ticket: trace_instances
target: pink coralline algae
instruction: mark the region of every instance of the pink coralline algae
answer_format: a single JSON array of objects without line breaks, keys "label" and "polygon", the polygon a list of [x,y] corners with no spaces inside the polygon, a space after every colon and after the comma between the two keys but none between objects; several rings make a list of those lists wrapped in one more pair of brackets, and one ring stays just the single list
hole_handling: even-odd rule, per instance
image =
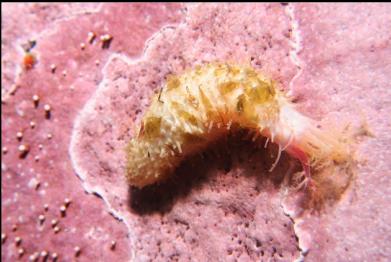
[{"label": "pink coralline algae", "polygon": [[[390,122],[387,114],[391,109],[389,87],[391,71],[390,6],[381,4],[194,4],[2,4],[2,175],[2,260],[99,261],[293,261],[390,260],[391,254],[390,233],[388,229],[391,180],[387,174],[390,169]],[[187,70],[217,62],[245,65],[273,80],[279,91],[287,95],[297,111],[315,120],[318,128],[339,134],[343,144],[355,146],[348,165],[337,163],[325,173],[319,164],[311,173],[322,197],[322,205],[314,210],[307,191],[293,186],[302,183],[303,158],[298,160],[283,151],[264,134],[256,137],[245,130],[226,135],[179,163],[167,179],[139,188],[131,187],[126,179],[129,141],[140,132],[140,125],[154,97],[164,102],[164,86],[176,76],[186,75]],[[26,54],[34,54],[34,60],[24,60]],[[239,103],[238,110],[244,110],[243,103]]]},{"label": "pink coralline algae", "polygon": [[[166,24],[176,24],[181,18],[180,5],[174,4],[151,5],[147,4],[32,4],[2,4],[2,89],[2,261],[72,261],[77,257],[77,261],[129,261],[132,251],[126,225],[113,217],[105,204],[99,198],[86,194],[70,162],[68,150],[73,121],[79,110],[95,89],[95,85],[102,77],[100,70],[112,52],[119,52],[136,57],[142,54],[144,43],[153,33]],[[103,50],[99,42],[87,42],[88,33],[93,31],[98,37],[109,34],[114,36],[109,47]],[[129,37],[131,32],[135,41],[130,42],[124,39]],[[80,50],[80,43],[85,43],[85,50]],[[101,61],[100,65],[95,64],[97,60]],[[126,27],[117,27],[128,23]],[[34,65],[31,60],[34,54]],[[116,244],[113,250],[113,240]]]}]

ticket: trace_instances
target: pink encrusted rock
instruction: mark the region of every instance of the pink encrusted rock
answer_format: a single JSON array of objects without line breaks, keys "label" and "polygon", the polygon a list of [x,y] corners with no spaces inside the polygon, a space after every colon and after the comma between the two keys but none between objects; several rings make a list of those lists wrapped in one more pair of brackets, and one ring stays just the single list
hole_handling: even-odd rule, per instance
[{"label": "pink encrusted rock", "polygon": [[[324,211],[320,216],[310,215],[295,219],[295,229],[302,249],[309,252],[306,261],[351,261],[391,261],[391,231],[389,225],[391,218],[390,206],[391,200],[391,153],[390,149],[391,141],[390,128],[391,94],[390,90],[391,72],[391,19],[390,15],[391,7],[386,4],[330,4],[326,5],[308,4],[300,4],[293,7],[294,16],[297,20],[302,46],[299,55],[302,71],[292,84],[293,91],[302,97],[302,105],[309,113],[314,106],[318,109],[316,114],[341,120],[340,125],[360,123],[368,126],[373,136],[363,137],[357,152],[358,165],[356,171],[356,177],[351,186],[337,205]],[[292,205],[286,204],[287,210],[291,209]]]},{"label": "pink encrusted rock", "polygon": [[57,4],[41,3],[2,3],[2,23],[4,26],[2,29],[3,36],[8,36],[2,38],[2,98],[15,87],[15,79],[20,72],[19,66],[21,61],[20,55],[24,48],[28,46],[29,41],[35,41],[36,36],[43,31],[54,26],[63,19],[68,19],[74,16],[97,12],[100,4],[94,3],[61,3]]},{"label": "pink encrusted rock", "polygon": [[[2,67],[11,68],[9,78],[2,74],[2,84],[14,83],[17,88],[10,94],[8,87],[2,86],[2,219],[2,261],[17,261],[19,256],[21,261],[33,260],[36,255],[41,256],[40,261],[47,257],[47,261],[53,261],[55,256],[60,261],[130,261],[132,252],[128,229],[125,224],[111,216],[112,212],[101,199],[91,195],[87,195],[75,173],[68,154],[71,132],[75,116],[95,89],[102,77],[100,70],[111,53],[123,53],[133,58],[142,55],[145,41],[163,26],[179,22],[182,16],[180,4],[103,4],[92,10],[82,5],[77,5],[66,11],[67,5],[18,5],[20,9],[10,4],[2,5],[2,26],[4,30],[2,38],[6,44],[2,47],[9,56],[2,57]],[[23,52],[18,51],[18,45],[31,37],[38,43],[30,50],[37,57],[37,62],[30,70],[14,69],[16,63],[19,67],[23,60]],[[110,34],[113,38],[111,44],[103,50],[100,36]],[[87,41],[89,31],[96,33],[96,40],[90,43]],[[33,34],[26,36],[24,28]],[[80,43],[85,43],[85,49],[81,49]],[[50,65],[56,65],[55,71]]]},{"label": "pink encrusted rock", "polygon": [[[50,256],[56,251],[60,260],[72,261],[80,247],[79,261],[101,260],[128,261],[132,255],[135,261],[199,260],[254,261],[271,260],[291,261],[300,256],[307,261],[388,261],[391,256],[390,232],[386,225],[391,219],[388,209],[390,201],[390,153],[388,148],[391,143],[389,113],[390,52],[390,11],[388,5],[326,5],[306,4],[282,6],[276,5],[189,5],[184,24],[167,27],[148,40],[144,56],[140,56],[146,39],[167,23],[177,23],[182,15],[177,5],[93,5],[87,9],[33,5],[20,5],[16,8],[1,4],[4,10],[2,49],[6,54],[2,60],[2,93],[6,94],[6,103],[2,105],[2,144],[5,148],[2,161],[2,232],[5,238],[2,247],[2,261],[14,261],[22,249],[23,261],[37,252],[48,251]],[[169,181],[140,190],[127,187],[123,175],[125,157],[122,150],[133,134],[133,129],[149,102],[149,98],[169,72],[177,73],[190,66],[216,59],[248,62],[276,79],[296,97],[303,111],[314,117],[338,122],[342,126],[351,123],[356,126],[366,122],[375,137],[363,137],[357,155],[356,179],[340,201],[318,214],[302,214],[292,200],[285,198],[283,180],[297,165],[285,154],[274,172],[266,172],[274,159],[274,149],[263,150],[234,138],[183,164]],[[32,70],[20,74],[13,68],[22,61],[22,53],[16,51],[13,42],[24,43],[31,37],[21,34],[43,31],[32,53],[37,54],[38,62]],[[79,180],[74,177],[72,167],[78,172],[85,190],[99,194],[105,201],[83,194]],[[100,37],[109,34],[114,37],[108,49],[101,49]],[[18,145],[25,145],[28,150],[25,159],[19,158]],[[107,204],[114,215],[123,219],[128,228],[107,214]],[[75,123],[74,118],[99,84],[98,90],[87,103]],[[87,38],[90,30],[98,35],[90,46]],[[124,54],[112,56],[104,69],[102,82],[102,68],[113,51]],[[33,24],[27,14],[37,6],[40,11],[34,11]],[[31,98],[36,93],[40,99],[36,109]],[[51,224],[53,219],[58,219],[58,233]],[[17,86],[16,96],[8,96],[10,90]],[[73,162],[69,161],[68,149],[70,142]],[[63,213],[66,197],[72,201]],[[45,112],[45,105],[50,105],[50,119]],[[16,134],[20,131],[24,134],[19,142]],[[72,141],[70,137],[71,127],[75,124]],[[46,30],[53,17],[52,30]],[[50,71],[54,62],[56,66],[55,74]],[[30,130],[31,121],[35,122],[35,128]]]},{"label": "pink encrusted rock", "polygon": [[113,56],[104,69],[104,78],[95,94],[86,104],[76,121],[72,138],[70,152],[74,166],[86,189],[101,195],[130,228],[133,250],[138,261],[194,260],[199,261],[234,261],[275,260],[290,261],[300,256],[291,221],[281,207],[281,188],[282,178],[295,163],[284,155],[285,163],[271,174],[267,173],[276,155],[259,155],[262,150],[248,150],[251,145],[242,146],[242,150],[233,150],[234,159],[238,159],[226,175],[221,170],[225,163],[213,165],[220,159],[228,160],[229,156],[194,159],[180,167],[174,177],[165,183],[138,190],[128,186],[124,178],[126,156],[124,150],[127,143],[135,132],[134,128],[148,105],[151,95],[158,91],[167,73],[180,73],[186,68],[216,60],[250,64],[274,78],[286,89],[297,71],[297,65],[291,61],[291,17],[285,13],[285,8],[278,4],[198,4],[188,6],[185,22],[177,26],[164,28],[149,41],[144,56],[137,60],[132,60],[123,56]]}]

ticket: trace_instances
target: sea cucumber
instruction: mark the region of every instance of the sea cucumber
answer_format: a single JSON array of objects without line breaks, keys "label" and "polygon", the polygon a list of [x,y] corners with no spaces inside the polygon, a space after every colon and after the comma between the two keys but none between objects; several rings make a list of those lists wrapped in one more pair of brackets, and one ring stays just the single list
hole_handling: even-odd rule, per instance
[{"label": "sea cucumber", "polygon": [[312,166],[333,162],[337,163],[343,161],[347,158],[348,153],[343,143],[330,132],[317,127],[317,122],[305,116],[296,110],[293,102],[281,91],[277,87],[275,82],[249,66],[226,63],[211,63],[186,70],[182,75],[169,75],[165,83],[157,94],[153,96],[151,103],[140,124],[138,132],[127,146],[127,169],[126,176],[129,184],[140,188],[167,178],[175,169],[183,159],[202,150],[228,132],[234,132],[239,129],[247,129],[257,134],[267,137],[270,141],[279,144],[278,156],[272,168],[277,164],[281,152],[285,150],[302,163],[304,173],[309,181]]}]

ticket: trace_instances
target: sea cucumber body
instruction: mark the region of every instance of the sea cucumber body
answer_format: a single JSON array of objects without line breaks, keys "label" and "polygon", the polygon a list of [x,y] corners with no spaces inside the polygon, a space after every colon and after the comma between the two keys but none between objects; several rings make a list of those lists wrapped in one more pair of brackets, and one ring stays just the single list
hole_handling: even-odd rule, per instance
[{"label": "sea cucumber body", "polygon": [[[314,155],[324,153],[334,142],[329,145],[320,143],[327,143],[328,137],[324,137],[324,142],[318,141],[316,136],[322,136],[321,132],[313,128],[309,119],[303,116],[294,110],[291,103],[282,92],[276,88],[274,82],[249,67],[225,64],[209,64],[186,72],[178,76],[169,76],[166,83],[158,94],[152,98],[151,104],[144,116],[140,125],[139,131],[130,142],[127,148],[128,161],[127,166],[127,179],[130,184],[139,187],[143,187],[161,180],[170,175],[184,158],[201,150],[233,128],[244,128],[268,137],[272,140],[289,149],[290,144],[306,153],[310,158]],[[304,142],[297,139],[304,134]],[[310,128],[312,136],[305,135]]]}]

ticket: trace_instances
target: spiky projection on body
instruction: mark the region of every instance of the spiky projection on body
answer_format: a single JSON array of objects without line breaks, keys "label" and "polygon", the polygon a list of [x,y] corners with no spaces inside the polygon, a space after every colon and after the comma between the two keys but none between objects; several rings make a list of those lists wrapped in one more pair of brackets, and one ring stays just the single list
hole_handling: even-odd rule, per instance
[{"label": "spiky projection on body", "polygon": [[275,83],[250,67],[231,64],[220,64],[216,63],[197,67],[177,76],[172,75],[168,77],[166,82],[158,94],[152,98],[151,104],[142,120],[137,134],[130,142],[127,148],[127,179],[130,184],[140,188],[164,179],[171,174],[183,159],[202,150],[228,132],[238,128],[244,128],[266,137],[278,144],[280,148],[276,163],[283,149],[300,160],[308,178],[312,162],[317,164],[327,161],[343,161],[347,153],[341,143],[327,132],[317,128],[315,122],[299,113],[283,92],[277,89]]}]

